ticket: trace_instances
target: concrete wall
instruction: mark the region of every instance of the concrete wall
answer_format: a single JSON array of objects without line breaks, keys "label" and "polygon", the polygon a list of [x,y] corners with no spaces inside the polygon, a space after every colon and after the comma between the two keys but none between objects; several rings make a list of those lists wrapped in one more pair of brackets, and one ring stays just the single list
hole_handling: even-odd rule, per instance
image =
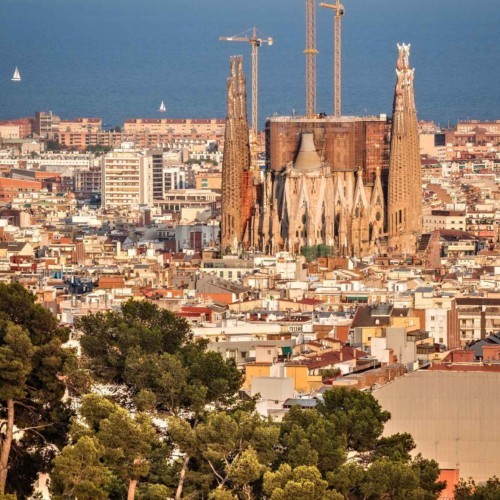
[{"label": "concrete wall", "polygon": [[427,458],[437,460],[443,469],[459,469],[461,478],[473,477],[477,481],[483,481],[496,474],[500,471],[500,407],[500,373],[480,372],[416,371],[380,388],[373,393],[385,410],[391,411],[392,419],[385,425],[385,436],[400,432],[411,432],[417,445],[415,452],[420,452]]}]

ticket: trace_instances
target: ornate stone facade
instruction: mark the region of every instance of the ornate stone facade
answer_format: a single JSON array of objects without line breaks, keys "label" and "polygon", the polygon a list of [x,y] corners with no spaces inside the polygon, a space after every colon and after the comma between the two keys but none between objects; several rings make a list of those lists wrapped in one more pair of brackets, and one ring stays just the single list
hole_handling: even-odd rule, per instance
[{"label": "ornate stone facade", "polygon": [[232,73],[228,87],[228,113],[223,170],[222,249],[235,252],[242,248],[257,250],[270,254],[285,250],[295,255],[304,254],[308,259],[328,255],[361,257],[385,252],[414,253],[422,228],[422,214],[421,171],[418,134],[413,85],[414,70],[409,68],[409,45],[398,45],[399,53],[393,115],[390,136],[390,155],[387,163],[388,123],[384,115],[379,118],[342,117],[338,119],[289,117],[270,119],[267,126],[267,169],[262,182],[257,182],[256,171],[252,171],[247,126],[241,121],[246,114],[243,105],[244,81],[241,70],[241,60],[231,63]]},{"label": "ornate stone facade", "polygon": [[322,162],[316,150],[312,133],[303,133],[300,150],[295,161],[288,164],[285,170],[274,174],[268,206],[264,210],[264,219],[269,220],[269,225],[264,224],[260,246],[267,252],[286,250],[294,254],[303,253],[310,257],[321,255],[364,255],[376,252],[378,240],[383,231],[384,219],[384,199],[379,169],[375,181],[369,188],[364,185],[361,169],[356,172],[350,170],[333,172],[329,165]]},{"label": "ornate stone facade", "polygon": [[221,248],[224,253],[237,253],[242,247],[244,240],[248,240],[248,234],[254,200],[253,176],[251,170],[251,160],[249,140],[249,131],[247,119],[247,110],[246,89],[241,56],[233,56],[230,63],[230,76],[228,80],[228,108],[225,132],[225,143],[222,170],[222,206],[221,229]]},{"label": "ornate stone facade", "polygon": [[410,45],[398,45],[399,56],[396,70],[397,80],[395,91],[394,102],[389,169],[388,200],[388,251],[400,253],[415,253],[416,243],[422,232],[422,180],[417,119],[414,96],[414,69],[410,69],[409,62]]}]

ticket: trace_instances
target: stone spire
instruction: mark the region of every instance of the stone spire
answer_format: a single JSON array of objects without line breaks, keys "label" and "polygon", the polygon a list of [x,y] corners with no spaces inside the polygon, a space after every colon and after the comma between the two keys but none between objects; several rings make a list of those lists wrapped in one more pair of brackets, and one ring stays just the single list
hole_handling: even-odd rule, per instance
[{"label": "stone spire", "polygon": [[410,45],[398,45],[399,56],[396,69],[397,79],[395,90],[392,124],[389,170],[388,199],[388,246],[392,252],[403,253],[414,253],[416,242],[422,231],[422,180],[417,119],[414,96],[414,69],[410,69],[409,62]]},{"label": "stone spire", "polygon": [[237,253],[242,245],[250,218],[253,197],[250,181],[250,187],[247,178],[251,176],[250,168],[251,160],[249,142],[249,132],[247,120],[246,84],[243,72],[241,56],[232,56],[230,63],[230,70],[231,74],[228,80],[228,108],[225,131],[225,139],[222,172],[222,206],[221,229],[221,249],[223,253]]}]

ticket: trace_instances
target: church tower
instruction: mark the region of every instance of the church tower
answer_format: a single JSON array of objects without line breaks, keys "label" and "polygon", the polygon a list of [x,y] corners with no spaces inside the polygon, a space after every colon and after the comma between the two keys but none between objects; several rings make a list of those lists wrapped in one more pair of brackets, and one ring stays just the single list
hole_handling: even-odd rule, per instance
[{"label": "church tower", "polygon": [[400,253],[414,253],[417,240],[422,231],[422,178],[419,145],[418,128],[414,96],[414,69],[410,69],[409,62],[410,45],[398,45],[399,56],[396,70],[397,78],[394,100],[391,135],[389,170],[388,197],[388,246],[390,251]]},{"label": "church tower", "polygon": [[253,204],[252,172],[250,171],[251,161],[247,115],[246,84],[242,64],[242,56],[232,56],[230,64],[230,76],[228,80],[228,108],[225,131],[225,139],[222,169],[222,206],[221,229],[221,249],[223,253],[230,253],[237,254],[242,247],[246,234],[249,230],[249,225]]}]

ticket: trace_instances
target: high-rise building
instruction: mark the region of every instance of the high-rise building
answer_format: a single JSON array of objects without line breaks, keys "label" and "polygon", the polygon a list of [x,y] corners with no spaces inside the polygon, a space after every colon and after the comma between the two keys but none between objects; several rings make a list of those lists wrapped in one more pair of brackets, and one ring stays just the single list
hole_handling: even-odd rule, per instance
[{"label": "high-rise building", "polygon": [[153,200],[159,200],[163,199],[164,189],[163,173],[164,167],[163,155],[164,153],[162,149],[156,149],[148,151],[152,157],[152,161],[153,163],[152,168]]},{"label": "high-rise building", "polygon": [[409,61],[410,45],[398,45],[397,80],[395,89],[390,149],[388,196],[388,252],[407,253],[414,253],[416,243],[422,231],[422,179],[417,117],[414,96],[414,69],[410,68]]},{"label": "high-rise building", "polygon": [[34,132],[42,138],[53,139],[57,137],[59,133],[60,129],[60,117],[52,113],[52,111],[47,112],[36,112],[35,115]]},{"label": "high-rise building", "polygon": [[102,157],[102,206],[106,209],[122,209],[136,208],[141,205],[151,205],[153,200],[153,155],[129,148],[123,148],[110,152]]}]

